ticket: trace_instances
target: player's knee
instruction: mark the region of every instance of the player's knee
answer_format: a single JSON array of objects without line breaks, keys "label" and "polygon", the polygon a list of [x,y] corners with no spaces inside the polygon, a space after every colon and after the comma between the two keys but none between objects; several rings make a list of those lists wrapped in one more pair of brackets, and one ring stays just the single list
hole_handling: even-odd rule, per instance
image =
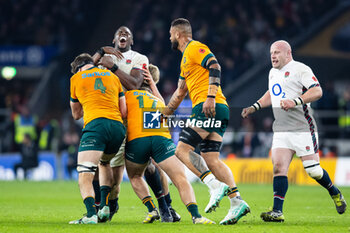
[{"label": "player's knee", "polygon": [[305,170],[309,176],[317,180],[321,179],[323,175],[323,170],[318,162],[314,160],[306,160],[302,162]]},{"label": "player's knee", "polygon": [[287,173],[287,170],[283,168],[282,164],[278,163],[275,163],[273,166],[273,174],[276,175],[285,175],[286,177]]},{"label": "player's knee", "polygon": [[193,149],[189,146],[185,144],[178,144],[178,146],[177,146],[175,151],[175,155],[181,160],[181,157],[185,155],[191,150]]},{"label": "player's knee", "polygon": [[94,175],[97,169],[97,164],[96,164],[92,162],[84,162],[77,164],[77,169],[78,173],[90,173]]},{"label": "player's knee", "polygon": [[217,152],[219,153],[221,148],[222,142],[218,141],[210,140],[203,140],[199,145],[200,152],[203,153],[213,152]]}]

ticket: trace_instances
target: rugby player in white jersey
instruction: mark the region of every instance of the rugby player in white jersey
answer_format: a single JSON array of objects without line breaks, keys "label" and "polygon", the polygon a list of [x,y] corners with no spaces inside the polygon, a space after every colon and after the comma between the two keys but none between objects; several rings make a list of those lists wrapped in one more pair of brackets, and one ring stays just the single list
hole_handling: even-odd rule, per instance
[{"label": "rugby player in white jersey", "polygon": [[[99,49],[93,57],[95,63],[103,66],[109,69],[119,77],[125,91],[139,89],[144,81],[144,73],[143,69],[147,69],[149,65],[148,57],[132,50],[131,47],[133,44],[133,35],[130,29],[122,25],[115,33],[113,41],[115,48],[106,46]],[[149,164],[145,172],[145,177],[147,182],[150,186],[156,197],[159,205],[160,214],[163,221],[167,222],[180,221],[180,217],[172,207],[168,184],[163,171],[157,169],[153,164]],[[111,160],[110,165],[112,167],[115,184],[111,191],[110,200],[111,211],[110,218],[111,219],[113,215],[118,209],[118,204],[117,202],[120,189],[120,184],[122,180],[124,167],[124,163],[125,143],[124,143],[116,156]],[[95,187],[97,186],[95,181]]]},{"label": "rugby player in white jersey", "polygon": [[273,126],[274,135],[272,144],[273,180],[274,204],[272,210],[261,214],[261,218],[265,221],[270,222],[284,222],[284,216],[282,211],[284,199],[288,188],[288,182],[287,175],[289,166],[294,154],[301,158],[304,168],[308,175],[314,179],[328,191],[335,204],[338,214],[344,214],[347,205],[343,196],[339,190],[332,182],[327,172],[320,166],[318,150],[318,137],[316,123],[311,113],[310,103],[316,101],[322,97],[322,90],[318,81],[311,69],[307,65],[293,60],[291,47],[287,41],[279,40],[272,44],[270,50],[272,67],[269,74],[269,90],[255,103],[251,107],[244,108],[241,115],[244,118],[258,110],[272,105],[275,120]]}]

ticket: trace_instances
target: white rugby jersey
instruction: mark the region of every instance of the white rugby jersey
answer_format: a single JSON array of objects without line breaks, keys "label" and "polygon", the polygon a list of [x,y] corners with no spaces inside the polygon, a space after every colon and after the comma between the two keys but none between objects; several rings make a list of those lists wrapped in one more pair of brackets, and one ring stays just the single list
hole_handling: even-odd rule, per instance
[{"label": "white rugby jersey", "polygon": [[286,99],[292,100],[302,95],[308,89],[315,86],[319,86],[319,83],[312,71],[310,67],[300,62],[292,60],[281,69],[280,70],[273,68],[270,70],[269,77],[269,88],[275,121],[273,125],[273,131],[276,132],[311,132],[313,135],[316,130],[316,123],[311,114],[312,108],[311,110],[310,104],[299,105],[285,112],[280,106],[280,101]]},{"label": "white rugby jersey", "polygon": [[148,68],[149,64],[148,58],[144,55],[132,50],[130,50],[123,53],[122,53],[124,57],[122,60],[117,60],[117,59],[115,55],[108,54],[104,55],[107,56],[107,55],[112,57],[113,61],[119,68],[119,69],[128,74],[130,74],[131,70],[134,69],[142,69],[143,67]]}]

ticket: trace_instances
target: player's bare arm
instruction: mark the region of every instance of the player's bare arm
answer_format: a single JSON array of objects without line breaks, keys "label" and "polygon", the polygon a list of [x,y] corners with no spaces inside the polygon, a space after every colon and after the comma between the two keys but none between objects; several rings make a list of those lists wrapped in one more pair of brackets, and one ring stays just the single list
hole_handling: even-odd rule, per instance
[{"label": "player's bare arm", "polygon": [[98,51],[97,49],[96,53],[92,56],[94,64],[97,64],[101,58],[102,56],[103,58],[104,54],[110,54],[116,56],[117,59],[120,60],[124,58],[121,52],[113,47],[109,46],[103,46],[105,47],[101,47]]},{"label": "player's bare arm", "polygon": [[316,101],[322,97],[323,91],[322,93],[322,89],[320,86],[316,86],[307,90],[304,94],[297,98],[293,100],[288,99],[286,100],[281,100],[280,104],[282,109],[286,111],[287,111],[290,109],[296,107],[294,106],[310,103]]},{"label": "player's bare arm", "polygon": [[215,57],[211,57],[213,58],[208,59],[206,66],[209,71],[209,85],[207,98],[203,105],[203,110],[202,110],[206,117],[215,117],[216,112],[215,111],[215,98],[220,85],[221,69],[221,68]]},{"label": "player's bare arm", "polygon": [[128,90],[135,90],[140,88],[143,81],[143,72],[142,70],[134,69],[131,70],[130,75],[119,69],[117,65],[113,62],[112,58],[108,56],[104,56],[99,60],[98,65],[101,65],[109,69],[116,75],[117,75],[121,82],[124,87]]},{"label": "player's bare arm", "polygon": [[160,99],[164,104],[165,102],[158,89],[155,82],[154,81],[150,72],[147,68],[143,68],[143,71],[144,79],[148,84],[149,85],[154,96],[155,96]]},{"label": "player's bare arm", "polygon": [[72,102],[71,100],[70,105],[71,109],[73,118],[74,120],[78,120],[83,117],[83,110],[82,105],[78,102]]},{"label": "player's bare arm", "polygon": [[265,91],[267,92],[255,103],[253,105],[243,109],[241,115],[244,118],[249,117],[247,116],[263,108],[271,106],[271,98],[270,93],[269,91]]},{"label": "player's bare arm", "polygon": [[178,86],[176,90],[172,96],[167,106],[163,109],[162,114],[166,115],[164,116],[172,115],[181,103],[187,94],[188,89],[186,84],[185,80],[181,79],[179,79],[178,84]]},{"label": "player's bare arm", "polygon": [[123,119],[125,119],[127,116],[127,109],[126,100],[125,96],[121,96],[119,99],[119,108]]}]

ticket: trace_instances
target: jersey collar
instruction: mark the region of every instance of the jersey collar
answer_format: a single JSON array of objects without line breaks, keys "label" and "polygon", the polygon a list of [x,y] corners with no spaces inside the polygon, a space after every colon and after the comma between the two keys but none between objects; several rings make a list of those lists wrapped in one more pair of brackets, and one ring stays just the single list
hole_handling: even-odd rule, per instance
[{"label": "jersey collar", "polygon": [[182,54],[183,55],[185,53],[186,49],[188,46],[193,40],[190,40],[187,44]]}]

